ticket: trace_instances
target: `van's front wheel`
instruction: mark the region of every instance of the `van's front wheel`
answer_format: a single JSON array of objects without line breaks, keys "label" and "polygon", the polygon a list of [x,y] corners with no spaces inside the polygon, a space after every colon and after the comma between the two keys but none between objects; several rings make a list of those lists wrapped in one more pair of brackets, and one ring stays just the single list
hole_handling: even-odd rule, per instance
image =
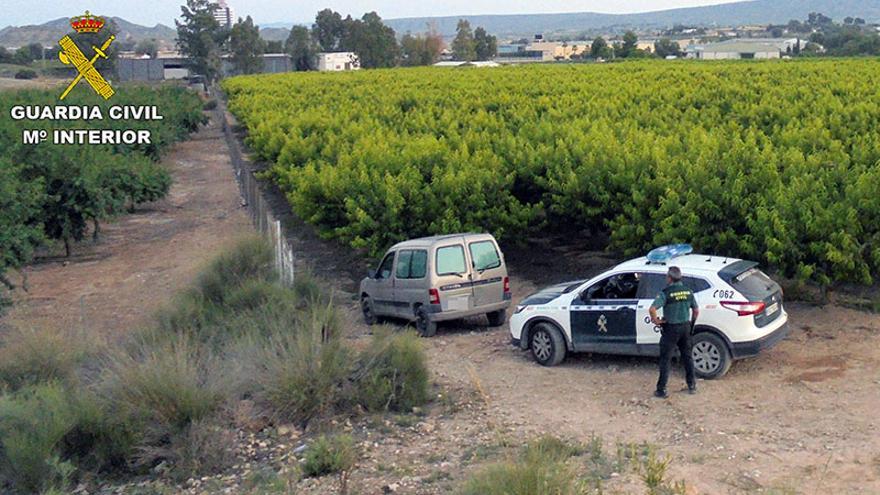
[{"label": "van's front wheel", "polygon": [[364,319],[366,325],[373,325],[378,322],[378,318],[375,313],[373,306],[372,299],[368,296],[364,296],[361,301],[361,306]]},{"label": "van's front wheel", "polygon": [[416,315],[416,327],[421,337],[432,337],[436,334],[437,328],[437,323],[430,320],[427,311],[421,306],[416,309],[415,317]]}]

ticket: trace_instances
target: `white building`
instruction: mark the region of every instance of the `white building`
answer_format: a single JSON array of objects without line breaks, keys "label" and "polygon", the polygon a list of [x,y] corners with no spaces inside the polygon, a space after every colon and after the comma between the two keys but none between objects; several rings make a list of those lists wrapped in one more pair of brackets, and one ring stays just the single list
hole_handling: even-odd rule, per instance
[{"label": "white building", "polygon": [[214,16],[220,26],[230,30],[236,21],[233,8],[229,7],[225,0],[218,0],[216,4],[218,8],[214,10]]},{"label": "white building", "polygon": [[785,52],[785,40],[762,40],[734,39],[722,42],[712,43],[701,46],[693,46],[688,49],[689,57],[707,60],[740,59],[780,59]]},{"label": "white building", "polygon": [[319,71],[337,71],[360,70],[360,63],[356,54],[352,52],[328,52],[326,53],[319,53],[317,56],[318,61],[317,66]]}]

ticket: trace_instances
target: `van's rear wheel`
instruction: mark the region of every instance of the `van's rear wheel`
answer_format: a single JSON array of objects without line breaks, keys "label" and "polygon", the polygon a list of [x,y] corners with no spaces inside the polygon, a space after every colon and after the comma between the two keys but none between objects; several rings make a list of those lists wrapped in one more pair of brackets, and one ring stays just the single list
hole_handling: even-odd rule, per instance
[{"label": "van's rear wheel", "polygon": [[555,366],[563,361],[566,355],[566,346],[564,338],[558,328],[548,323],[537,323],[535,327],[531,332],[529,342],[534,359],[543,366]]},{"label": "van's rear wheel", "polygon": [[702,332],[693,336],[692,347],[692,355],[694,363],[695,373],[699,378],[708,379],[715,379],[724,376],[730,369],[732,362],[732,358],[725,342],[715,334],[707,332]]},{"label": "van's rear wheel", "polygon": [[369,296],[364,296],[361,301],[362,315],[363,313],[364,320],[367,325],[373,325],[378,322],[378,318],[375,313],[372,301]]},{"label": "van's rear wheel", "polygon": [[416,317],[416,327],[419,333],[423,337],[432,337],[436,334],[437,328],[437,323],[430,320],[427,311],[421,306],[417,308],[415,315]]},{"label": "van's rear wheel", "polygon": [[497,327],[501,326],[505,323],[506,319],[506,311],[503,309],[493,312],[487,313],[488,320],[491,327]]}]

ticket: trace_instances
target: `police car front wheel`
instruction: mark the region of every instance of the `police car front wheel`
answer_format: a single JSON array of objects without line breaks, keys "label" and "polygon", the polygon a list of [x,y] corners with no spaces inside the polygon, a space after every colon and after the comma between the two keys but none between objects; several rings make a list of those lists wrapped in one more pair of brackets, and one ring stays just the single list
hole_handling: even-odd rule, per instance
[{"label": "police car front wheel", "polygon": [[561,332],[554,326],[548,323],[537,323],[531,332],[529,342],[533,357],[540,364],[544,366],[553,366],[557,365],[564,360],[566,353],[566,344]]},{"label": "police car front wheel", "polygon": [[705,379],[713,379],[722,377],[727,373],[732,363],[731,356],[726,344],[719,336],[706,332],[696,334],[693,338],[692,353],[695,371],[698,377]]}]

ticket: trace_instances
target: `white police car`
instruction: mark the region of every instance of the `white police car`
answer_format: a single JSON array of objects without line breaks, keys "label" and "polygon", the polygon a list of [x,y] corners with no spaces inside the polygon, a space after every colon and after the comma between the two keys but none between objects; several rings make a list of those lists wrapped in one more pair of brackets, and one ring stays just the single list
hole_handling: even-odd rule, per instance
[{"label": "white police car", "polygon": [[612,354],[657,356],[659,352],[660,329],[651,322],[648,308],[665,284],[668,266],[677,266],[683,271],[683,282],[692,289],[700,309],[694,330],[693,353],[696,371],[699,377],[709,379],[721,377],[728,371],[732,361],[753,356],[779,342],[786,335],[788,317],[782,305],[782,291],[779,285],[757,268],[758,263],[720,256],[692,254],[689,245],[674,245],[654,250],[647,256],[625,262],[592,279],[564,283],[544,289],[520,301],[510,319],[512,342],[524,350],[530,349],[536,361],[546,367],[561,363],[568,352],[591,352]]}]

